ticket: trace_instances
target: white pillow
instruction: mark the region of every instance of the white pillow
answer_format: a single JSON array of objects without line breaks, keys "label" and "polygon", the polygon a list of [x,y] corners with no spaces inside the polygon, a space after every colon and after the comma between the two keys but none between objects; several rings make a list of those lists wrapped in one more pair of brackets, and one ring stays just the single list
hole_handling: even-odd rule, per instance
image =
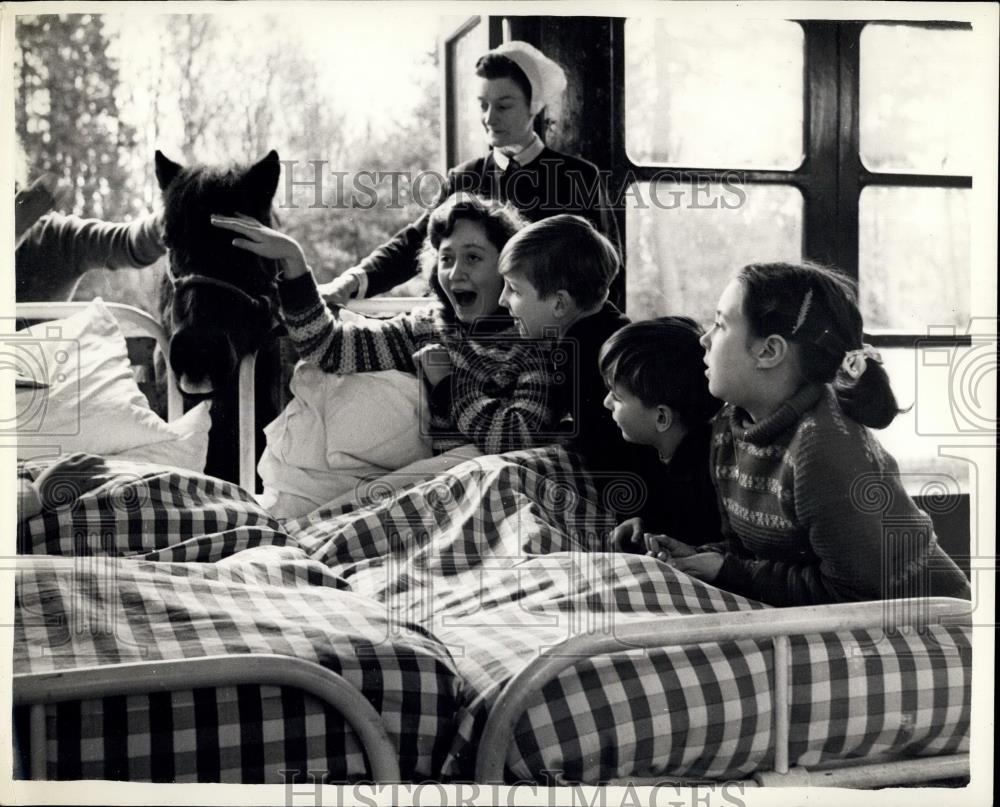
[{"label": "white pillow", "polygon": [[41,381],[49,386],[34,389],[22,387],[19,380],[16,397],[19,460],[80,451],[106,456],[121,456],[177,466],[203,472],[208,448],[209,402],[203,402],[173,423],[167,423],[152,410],[133,377],[124,336],[117,321],[99,297],[84,310],[67,318],[38,324],[18,332],[7,344],[14,353],[19,376]]},{"label": "white pillow", "polygon": [[168,466],[172,466],[201,473],[205,470],[211,424],[211,401],[207,400],[201,402],[175,420],[166,424],[176,438],[132,448],[112,454],[106,454],[108,458],[143,461]]},{"label": "white pillow", "polygon": [[420,421],[420,386],[414,375],[396,371],[388,371],[343,375],[327,374],[313,364],[300,363],[295,369],[290,386],[295,397],[278,417],[264,429],[267,443],[257,469],[265,486],[262,500],[278,517],[295,517],[353,490],[361,480],[396,470],[432,454]]}]

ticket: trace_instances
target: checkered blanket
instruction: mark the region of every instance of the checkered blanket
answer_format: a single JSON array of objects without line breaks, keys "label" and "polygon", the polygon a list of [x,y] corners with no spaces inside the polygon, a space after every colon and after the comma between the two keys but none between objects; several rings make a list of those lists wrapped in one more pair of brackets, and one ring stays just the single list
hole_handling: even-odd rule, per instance
[{"label": "checkered blanket", "polygon": [[[162,659],[219,652],[283,652],[317,660],[348,677],[383,712],[407,778],[467,779],[473,776],[475,752],[486,716],[505,683],[541,650],[579,631],[611,631],[628,621],[764,607],[700,582],[647,557],[606,552],[608,534],[636,491],[627,486],[604,486],[604,501],[595,504],[595,488],[573,456],[555,448],[472,460],[428,482],[386,478],[361,489],[355,504],[282,524],[219,521],[194,552],[197,526],[175,538],[120,536],[113,544],[138,553],[127,559],[111,557],[117,593],[96,600],[107,611],[113,599],[127,629],[95,641],[26,621],[28,615],[66,613],[73,575],[53,568],[67,559],[35,558],[18,585],[20,610],[15,659],[17,671],[95,663],[88,652],[110,662],[135,657],[134,645]],[[507,760],[509,777],[521,780],[600,782],[611,777],[671,775],[725,779],[770,766],[772,660],[767,642],[746,641],[584,658],[526,703]],[[892,753],[936,754],[963,751],[968,744],[971,664],[967,628],[941,627],[896,636],[864,632],[806,637],[792,642],[791,761],[800,763]],[[126,744],[140,758],[126,769],[133,779],[168,768],[174,778],[274,780],[273,767],[332,769],[328,780],[355,778],[364,767],[355,745],[329,716],[307,719],[285,691],[277,704],[235,687],[173,698],[212,697],[213,711],[175,718],[172,745],[141,736],[154,717],[132,718],[130,709],[159,714],[152,698],[97,705],[104,721],[87,720],[76,705],[65,720],[50,713],[51,735],[70,750],[68,774],[110,775],[124,766],[117,731],[135,725],[141,737]],[[373,644],[376,662],[366,667],[357,648]],[[165,746],[186,752],[155,768]],[[249,529],[262,531],[252,540],[227,536]],[[73,725],[88,736],[70,742]],[[82,758],[103,760],[84,770]],[[351,748],[339,767],[334,758]]]},{"label": "checkered blanket", "polygon": [[[275,653],[316,662],[341,675],[376,706],[397,749],[404,777],[421,779],[439,770],[453,732],[453,717],[458,707],[459,682],[445,648],[416,625],[387,620],[384,605],[351,592],[338,576],[294,548],[274,546],[246,550],[214,564],[170,563],[112,558],[28,558],[18,577],[15,672],[35,672],[131,661],[191,658],[221,654]],[[352,730],[301,692],[270,687],[239,687],[181,692],[172,697],[181,715],[170,717],[170,695],[132,696],[50,708],[49,760],[52,778],[134,778],[158,781],[282,781],[280,771],[323,771],[333,781],[364,779],[365,761]]]},{"label": "checkered blanket", "polygon": [[[179,659],[225,654],[273,653],[316,662],[342,675],[380,712],[407,779],[423,779],[439,771],[450,741],[460,685],[445,648],[416,624],[388,619],[384,604],[356,594],[333,570],[310,558],[238,487],[202,476],[146,467],[114,464],[114,482],[82,496],[77,505],[26,522],[20,534],[22,551],[49,551],[18,559],[14,672],[38,672],[133,661]],[[282,782],[284,775],[308,782],[309,771],[321,771],[332,781],[360,780],[367,776],[365,759],[355,734],[337,715],[300,690],[273,686],[233,686],[47,706],[49,777],[175,781]]]},{"label": "checkered blanket", "polygon": [[[349,514],[318,512],[286,527],[308,554],[341,575],[356,593],[387,603],[389,612],[422,625],[447,647],[462,679],[462,704],[455,737],[441,771],[443,778],[470,779],[481,729],[504,684],[540,651],[583,630],[610,632],[629,621],[761,608],[762,604],[716,589],[645,556],[607,552],[609,535],[617,520],[607,513],[634,497],[636,489],[605,487],[603,507],[594,503],[594,488],[572,456],[558,449],[544,449],[470,461],[428,483],[396,494],[385,479],[369,492],[370,503]],[[582,660],[528,701],[507,758],[509,779],[598,782],[631,775],[732,778],[772,765],[771,643],[746,641],[601,656]],[[968,631],[957,627],[936,627],[895,637],[872,631],[806,637],[792,641],[791,761],[803,764],[884,753],[949,754],[967,748],[970,698],[970,648]]]},{"label": "checkered blanket", "polygon": [[[140,557],[153,560],[212,562],[257,545],[282,545],[289,542],[279,523],[248,494],[235,484],[199,474],[139,462],[110,460],[106,482],[78,497],[71,479],[50,494],[56,505],[18,525],[18,553],[24,555],[106,555]],[[31,462],[18,465],[18,479],[35,479],[48,462]]]}]

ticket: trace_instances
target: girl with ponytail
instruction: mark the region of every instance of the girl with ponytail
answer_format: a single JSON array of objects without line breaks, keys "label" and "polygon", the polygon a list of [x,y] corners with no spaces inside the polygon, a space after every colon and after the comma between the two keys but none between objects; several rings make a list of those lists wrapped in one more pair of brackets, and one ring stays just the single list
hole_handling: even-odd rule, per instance
[{"label": "girl with ponytail", "polygon": [[853,281],[821,265],[754,264],[743,268],[722,293],[713,327],[702,339],[710,393],[728,403],[715,422],[711,451],[711,469],[722,516],[722,542],[693,548],[661,536],[648,539],[649,549],[687,573],[762,602],[783,606],[920,596],[970,597],[968,580],[938,545],[930,518],[917,508],[900,483],[898,467],[868,429],[887,427],[900,411],[877,351],[862,342],[863,325]]}]

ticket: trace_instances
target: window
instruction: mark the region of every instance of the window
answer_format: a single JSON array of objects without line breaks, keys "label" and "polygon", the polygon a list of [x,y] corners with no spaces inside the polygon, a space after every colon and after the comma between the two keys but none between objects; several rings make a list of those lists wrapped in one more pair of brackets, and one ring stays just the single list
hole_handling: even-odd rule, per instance
[{"label": "window", "polygon": [[476,61],[491,48],[488,17],[472,17],[461,24],[450,36],[446,37],[444,45],[445,63],[445,87],[448,121],[446,151],[448,168],[485,154],[486,144],[474,87]]},{"label": "window", "polygon": [[[274,205],[280,209],[281,228],[300,243],[319,280],[327,281],[355,264],[425,210],[422,201],[435,191],[433,178],[416,185],[420,173],[440,168],[440,82],[433,52],[443,20],[417,7],[395,7],[391,26],[381,8],[316,6],[283,10],[247,4],[237,13],[147,13],[125,5],[103,14],[17,15],[14,30],[16,128],[27,179],[48,170],[73,182],[72,212],[118,222],[154,208],[160,195],[151,158],[156,148],[182,163],[254,163],[274,147],[285,164]],[[77,297],[124,301],[158,313],[161,270],[90,271],[77,289]],[[419,278],[408,289],[419,294],[427,285]],[[246,58],[250,42],[255,58]]]},{"label": "window", "polygon": [[[620,26],[614,62],[625,66],[613,79],[626,126],[617,158],[619,183],[633,183],[626,202],[626,304],[633,318],[681,312],[705,319],[728,276],[746,262],[804,258],[832,264],[856,278],[869,340],[882,350],[901,406],[919,405],[879,436],[909,473],[946,474],[967,490],[968,464],[936,456],[941,434],[957,434],[954,391],[948,383],[926,384],[922,351],[928,347],[952,351],[954,360],[976,347],[965,332],[975,311],[970,246],[973,154],[986,98],[973,78],[986,72],[971,43],[973,31],[966,23],[707,20],[668,19],[629,19]],[[698,189],[724,206],[738,188],[740,203],[730,209],[700,210],[696,204]],[[656,204],[654,192],[673,201],[670,207]]]},{"label": "window", "polygon": [[636,164],[700,167],[795,169],[802,161],[803,71],[803,33],[800,24],[786,21],[745,21],[737,26],[725,21],[671,21],[660,19],[628,19],[625,24],[625,35],[628,42],[625,93],[625,131],[627,152]]},{"label": "window", "polygon": [[735,269],[749,261],[802,259],[804,200],[795,177],[805,155],[803,89],[805,58],[803,26],[795,22],[779,20],[745,21],[737,25],[725,20],[630,19],[625,22],[624,147],[631,170],[628,177],[639,179],[626,198],[626,308],[633,319],[681,312],[709,320],[720,291]]},{"label": "window", "polygon": [[965,326],[971,315],[970,213],[969,208],[971,159],[976,128],[974,82],[969,78],[977,74],[970,28],[871,23],[862,28],[859,35],[858,142],[860,189],[858,204],[858,273],[862,310],[870,332],[918,335],[930,326]]},{"label": "window", "polygon": [[871,185],[862,189],[859,202],[859,294],[866,327],[873,334],[889,332],[921,333],[930,324],[963,327],[969,320],[971,283],[969,242],[970,232],[969,190],[953,188],[919,188],[883,185]]},{"label": "window", "polygon": [[670,312],[687,313],[702,322],[711,321],[719,294],[735,268],[753,261],[783,260],[796,261],[802,257],[802,194],[794,187],[786,185],[759,185],[706,181],[685,183],[667,180],[637,183],[626,213],[626,250],[629,257],[625,307],[632,319],[644,319]]},{"label": "window", "polygon": [[901,24],[869,23],[862,29],[860,39],[860,147],[862,162],[869,171],[935,174],[972,174],[973,163],[976,103],[975,84],[969,79],[978,73],[970,29],[927,28]]}]

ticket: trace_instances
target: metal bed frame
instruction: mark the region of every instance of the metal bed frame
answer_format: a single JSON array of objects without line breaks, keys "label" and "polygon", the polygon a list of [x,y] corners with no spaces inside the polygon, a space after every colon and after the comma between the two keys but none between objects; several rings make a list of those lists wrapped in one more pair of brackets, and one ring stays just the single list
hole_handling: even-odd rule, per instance
[{"label": "metal bed frame", "polygon": [[[477,755],[475,781],[481,783],[504,782],[504,765],[516,725],[532,695],[580,659],[614,652],[747,639],[772,639],[774,651],[774,770],[758,772],[745,785],[753,787],[821,786],[859,788],[918,783],[970,775],[969,754],[881,761],[870,764],[835,763],[814,768],[790,767],[788,756],[790,701],[790,637],[808,634],[885,628],[889,615],[912,615],[909,619],[892,618],[893,628],[968,620],[972,614],[970,601],[939,597],[923,599],[867,602],[769,609],[730,613],[685,616],[617,625],[613,634],[579,634],[561,642],[540,654],[505,685],[486,722]],[[606,784],[656,785],[672,777],[615,779]]]},{"label": "metal bed frame", "polygon": [[397,754],[379,714],[361,693],[341,676],[312,661],[272,654],[213,656],[173,661],[138,662],[13,676],[13,704],[29,706],[29,767],[31,780],[45,780],[48,761],[45,730],[45,705],[58,702],[187,690],[203,687],[233,686],[246,684],[294,687],[309,693],[341,714],[356,733],[363,746],[374,780],[381,782],[399,782],[400,778]]},{"label": "metal bed frame", "polygon": [[[614,636],[579,634],[545,651],[507,683],[487,719],[477,757],[475,781],[481,783],[503,782],[504,764],[516,724],[531,696],[581,658],[633,648],[652,648],[750,638],[772,639],[775,656],[774,699],[774,771],[758,771],[745,785],[751,787],[784,787],[813,786],[865,788],[969,777],[970,765],[968,753],[933,757],[829,762],[811,767],[789,766],[788,756],[790,701],[790,637],[816,633],[885,628],[890,612],[896,628],[970,619],[971,602],[948,598],[934,598],[917,601],[897,600],[786,608],[649,621],[617,627]],[[374,315],[396,314],[426,302],[426,298],[384,297],[353,301],[347,306],[358,313]],[[632,778],[607,782],[611,785],[655,785],[670,777]],[[910,620],[898,619],[902,614],[912,615]]]},{"label": "metal bed frame", "polygon": [[[134,306],[112,302],[104,303],[120,322],[136,326],[155,339],[164,356],[168,355],[169,338],[159,321],[146,312]],[[41,321],[65,318],[86,310],[90,303],[74,301],[75,302],[16,302],[16,316],[20,319]],[[183,414],[183,400],[175,378],[168,364],[167,371],[167,420],[172,421]]]},{"label": "metal bed frame", "polygon": [[[397,755],[379,714],[364,696],[341,676],[313,662],[272,654],[213,656],[187,660],[131,663],[13,676],[13,702],[29,707],[29,762],[31,779],[45,779],[46,760],[44,704],[114,695],[127,695],[243,684],[291,686],[306,691],[338,711],[358,734],[373,774],[378,781],[394,782],[400,779]],[[239,398],[239,484],[252,494],[256,459],[254,384],[256,355],[245,357],[238,370]],[[105,303],[119,321],[132,324],[154,339],[166,356],[170,339],[158,320],[134,306],[117,303]],[[17,303],[16,316],[21,319],[42,321],[67,317],[86,309],[88,302]],[[183,399],[168,362],[167,371],[167,420],[174,420],[183,413]]]},{"label": "metal bed frame", "polygon": [[[933,598],[919,601],[872,602],[773,609],[650,620],[617,626],[613,635],[578,634],[548,649],[509,680],[490,712],[479,745],[475,777],[476,782],[502,782],[506,757],[516,724],[533,694],[581,658],[636,649],[749,639],[772,639],[774,651],[774,770],[758,772],[744,784],[751,787],[828,786],[862,788],[924,782],[969,776],[969,754],[919,758],[827,763],[812,767],[790,766],[788,756],[790,700],[790,637],[816,633],[884,628],[888,615],[911,615],[910,620],[893,620],[894,627],[969,619],[972,604],[958,599]],[[46,768],[44,705],[62,701],[251,683],[293,686],[308,692],[340,712],[361,739],[375,782],[399,782],[398,758],[378,713],[358,691],[339,675],[315,663],[290,657],[265,654],[209,657],[174,661],[132,663],[12,676],[14,704],[29,706],[31,778],[44,779]],[[257,356],[246,356],[239,368],[240,483],[248,492],[255,493],[254,375]],[[120,320],[137,325],[154,338],[165,353],[169,339],[158,321],[145,312],[126,304],[106,303]],[[65,317],[84,309],[87,303],[19,303],[17,316],[40,320]],[[408,310],[424,298],[381,298],[351,302],[349,308],[359,313],[382,316]],[[182,414],[182,398],[168,366],[168,420]],[[606,784],[654,785],[669,781],[671,777],[617,779]]]},{"label": "metal bed frame", "polygon": [[[768,638],[774,645],[774,771],[759,771],[742,784],[747,787],[792,787],[811,786],[865,788],[916,784],[968,776],[970,770],[968,753],[933,757],[837,761],[808,768],[789,765],[790,663],[789,637],[816,633],[874,629],[885,626],[887,612],[918,614],[921,626],[969,618],[971,603],[951,598],[933,598],[920,601],[881,601],[689,616],[619,625],[613,635],[578,634],[546,650],[508,681],[489,715],[479,745],[474,781],[481,783],[503,783],[504,765],[517,722],[534,694],[580,658],[644,648]],[[396,751],[376,710],[343,677],[312,662],[290,657],[266,655],[214,656],[176,661],[140,662],[13,676],[13,704],[29,706],[29,762],[31,779],[44,779],[46,768],[45,705],[57,702],[241,684],[293,686],[306,691],[340,712],[362,742],[375,783],[400,782]],[[610,780],[607,785],[657,785],[684,781],[667,775]],[[915,618],[895,626],[913,625]]]},{"label": "metal bed frame", "polygon": [[[253,495],[257,495],[256,482],[256,455],[255,403],[254,399],[256,355],[249,355],[243,359],[239,369],[240,408],[238,421],[239,437],[239,464],[238,477],[240,486]],[[353,312],[367,316],[386,317],[409,311],[419,305],[429,303],[428,298],[418,297],[378,297],[350,301],[346,307]]]},{"label": "metal bed frame", "polygon": [[[238,417],[238,484],[251,494],[256,494],[256,467],[255,388],[256,354],[250,354],[242,359],[238,371],[239,406]],[[104,302],[118,320],[136,326],[154,339],[165,357],[169,354],[169,337],[157,319],[139,308],[122,303]],[[16,317],[28,320],[43,320],[60,319],[81,312],[88,306],[89,302],[25,302],[16,304]],[[428,302],[424,297],[382,297],[351,301],[348,308],[359,314],[377,316],[393,315],[410,310],[415,306]],[[183,401],[177,381],[167,362],[167,420],[173,420],[183,414]]]},{"label": "metal bed frame", "polygon": [[[256,449],[255,400],[254,394],[255,386],[256,354],[250,354],[243,359],[240,365],[238,378],[239,398],[238,432],[239,448],[238,483],[246,492],[256,495],[256,468],[257,456]],[[414,297],[382,297],[351,301],[347,307],[356,313],[365,315],[384,316],[393,315],[411,310],[415,306],[427,302],[426,298]]]},{"label": "metal bed frame", "polygon": [[[238,415],[238,484],[249,492],[254,493],[256,460],[255,407],[254,387],[255,381],[256,355],[252,354],[243,358],[238,369],[239,408]],[[169,354],[169,337],[158,320],[146,312],[134,306],[112,302],[104,303],[119,321],[135,326],[154,339],[165,357]],[[64,318],[85,310],[89,302],[25,302],[16,304],[16,316],[21,319],[32,320],[47,320]],[[167,394],[167,420],[171,421],[183,415],[183,399],[175,377],[167,362],[166,372]]]}]

